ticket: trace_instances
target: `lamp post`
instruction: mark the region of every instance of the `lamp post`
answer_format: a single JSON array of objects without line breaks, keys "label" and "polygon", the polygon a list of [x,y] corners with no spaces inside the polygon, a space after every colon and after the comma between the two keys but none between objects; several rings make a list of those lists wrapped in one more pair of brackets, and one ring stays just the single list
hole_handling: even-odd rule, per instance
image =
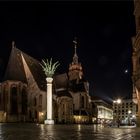
[{"label": "lamp post", "polygon": [[128,125],[130,125],[131,124],[130,119],[132,111],[130,110],[128,110]]},{"label": "lamp post", "polygon": [[46,76],[48,77],[46,78],[47,84],[47,97],[46,95],[47,99],[47,119],[43,122],[46,124],[54,124],[54,121],[52,117],[52,84],[54,72],[56,71],[56,69],[60,64],[59,65],[58,61],[53,64],[52,62],[52,58],[49,62],[48,60],[48,58],[45,62],[45,60],[42,60],[41,67],[42,65],[43,71],[44,71]]},{"label": "lamp post", "polygon": [[118,99],[113,101],[113,103],[117,105],[117,113],[116,111],[117,115],[117,122],[118,128],[120,126],[120,122],[119,113],[119,105],[121,104],[122,100],[118,98]]}]

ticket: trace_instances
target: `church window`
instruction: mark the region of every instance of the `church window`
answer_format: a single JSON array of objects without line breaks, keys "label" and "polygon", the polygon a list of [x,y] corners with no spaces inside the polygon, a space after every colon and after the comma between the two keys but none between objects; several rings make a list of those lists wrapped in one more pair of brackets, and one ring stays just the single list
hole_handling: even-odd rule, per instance
[{"label": "church window", "polygon": [[138,59],[138,60],[140,66],[140,56]]},{"label": "church window", "polygon": [[41,111],[42,109],[42,95],[39,95],[39,107]]},{"label": "church window", "polygon": [[39,105],[43,106],[42,105],[42,95],[40,95],[39,98]]},{"label": "church window", "polygon": [[138,25],[140,28],[140,15],[138,18]]},{"label": "church window", "polygon": [[1,95],[2,93],[0,91],[0,105],[1,103]]},{"label": "church window", "polygon": [[35,113],[35,119],[37,119],[38,114],[36,110],[35,109],[34,115]]},{"label": "church window", "polygon": [[11,90],[11,114],[16,114],[18,112],[17,99],[17,88],[16,87],[12,87]]},{"label": "church window", "polygon": [[81,107],[84,108],[84,96],[82,96],[81,99]]},{"label": "church window", "polygon": [[36,106],[37,105],[36,96],[34,99],[34,106]]},{"label": "church window", "polygon": [[1,105],[1,100],[2,94],[1,85],[0,87],[0,103]]},{"label": "church window", "polygon": [[27,94],[25,89],[22,89],[22,114],[26,114],[27,110]]}]

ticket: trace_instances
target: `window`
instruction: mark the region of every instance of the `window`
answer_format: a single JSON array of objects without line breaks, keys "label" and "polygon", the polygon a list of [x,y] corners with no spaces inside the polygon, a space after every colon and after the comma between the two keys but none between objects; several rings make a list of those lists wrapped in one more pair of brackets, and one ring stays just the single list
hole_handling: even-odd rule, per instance
[{"label": "window", "polygon": [[34,102],[34,106],[38,105],[37,104],[36,97],[34,97],[34,101],[32,102]]},{"label": "window", "polygon": [[26,114],[27,110],[27,94],[25,89],[22,89],[22,114]]},{"label": "window", "polygon": [[140,15],[138,18],[138,25],[140,28]]},{"label": "window", "polygon": [[0,105],[1,103],[1,99],[2,93],[0,91]]},{"label": "window", "polygon": [[84,96],[82,96],[81,99],[81,107],[84,108]]},{"label": "window", "polygon": [[18,110],[17,99],[17,88],[16,87],[12,87],[11,90],[11,114],[17,114]]},{"label": "window", "polygon": [[140,66],[140,57],[138,57],[138,63]]},{"label": "window", "polygon": [[39,105],[42,106],[42,95],[39,95]]}]

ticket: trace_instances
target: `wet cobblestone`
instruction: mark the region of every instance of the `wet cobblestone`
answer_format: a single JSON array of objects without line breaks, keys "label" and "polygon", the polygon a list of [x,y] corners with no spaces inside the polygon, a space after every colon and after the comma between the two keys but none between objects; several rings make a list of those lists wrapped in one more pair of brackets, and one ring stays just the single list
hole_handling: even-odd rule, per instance
[{"label": "wet cobblestone", "polygon": [[108,140],[140,140],[140,128],[110,128],[101,126],[93,125],[50,125],[38,124],[18,123],[10,123],[6,124],[0,124],[0,140],[103,140],[101,139]]}]

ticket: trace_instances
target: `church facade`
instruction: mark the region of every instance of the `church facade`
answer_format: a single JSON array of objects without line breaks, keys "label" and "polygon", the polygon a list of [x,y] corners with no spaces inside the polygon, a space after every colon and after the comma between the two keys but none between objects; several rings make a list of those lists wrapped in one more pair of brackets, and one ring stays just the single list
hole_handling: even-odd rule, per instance
[{"label": "church facade", "polygon": [[[47,96],[46,86],[47,82],[46,81],[46,77],[43,71],[39,61],[28,55],[22,51],[16,48],[14,41],[12,44],[12,48],[8,63],[7,68],[5,72],[4,79],[2,83],[0,83],[0,122],[36,122],[43,123],[46,118],[46,111],[47,105],[46,100]],[[76,49],[77,51],[77,43],[78,42],[74,41],[75,49],[72,63],[69,66],[69,72],[61,74],[54,75],[53,86],[53,118],[56,123],[89,123],[92,117],[91,110],[90,99],[88,85],[88,81],[84,77],[81,63],[79,63],[77,54]]]}]

